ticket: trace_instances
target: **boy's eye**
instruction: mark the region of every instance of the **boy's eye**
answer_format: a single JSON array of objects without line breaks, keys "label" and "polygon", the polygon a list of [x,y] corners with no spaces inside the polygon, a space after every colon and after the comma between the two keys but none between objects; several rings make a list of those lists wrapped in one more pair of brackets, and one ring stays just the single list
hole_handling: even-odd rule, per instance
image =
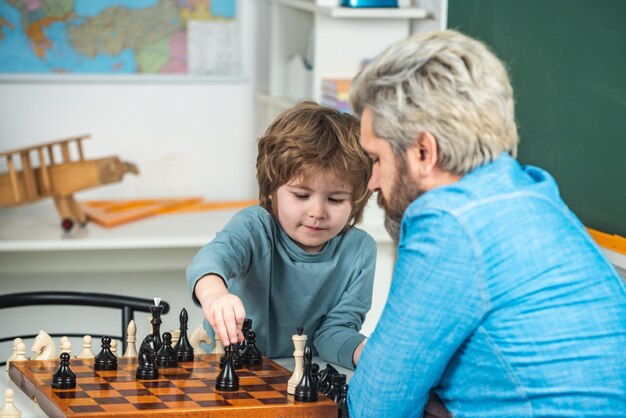
[{"label": "boy's eye", "polygon": [[309,197],[308,194],[297,193],[293,193],[296,198],[299,199],[303,200],[308,198]]},{"label": "boy's eye", "polygon": [[329,200],[331,203],[335,203],[337,204],[341,203],[345,201],[345,199],[339,198],[329,198]]}]

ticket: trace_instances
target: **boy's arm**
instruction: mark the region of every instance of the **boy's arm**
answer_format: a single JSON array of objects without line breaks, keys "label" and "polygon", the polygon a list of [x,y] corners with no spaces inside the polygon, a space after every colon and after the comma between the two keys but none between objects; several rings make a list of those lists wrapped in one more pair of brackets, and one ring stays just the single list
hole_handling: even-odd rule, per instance
[{"label": "boy's arm", "polygon": [[345,289],[337,289],[342,293],[338,303],[331,309],[315,334],[315,346],[321,357],[327,361],[335,363],[347,368],[353,369],[359,356],[366,337],[359,333],[365,317],[371,306],[372,293],[376,259],[376,245],[372,238],[368,236],[363,245],[357,248],[358,256],[349,262],[351,271],[344,271],[343,274],[353,276]]}]

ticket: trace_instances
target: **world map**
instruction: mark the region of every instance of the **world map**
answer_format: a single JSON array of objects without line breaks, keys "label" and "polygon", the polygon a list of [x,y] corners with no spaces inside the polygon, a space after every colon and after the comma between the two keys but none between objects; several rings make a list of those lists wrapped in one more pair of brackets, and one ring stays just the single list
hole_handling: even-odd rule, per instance
[{"label": "world map", "polygon": [[[236,0],[0,0],[0,74],[32,73],[45,74],[193,74],[190,63],[192,49],[198,50],[198,42],[205,42],[203,51],[216,43],[204,38],[225,33],[232,38],[232,25],[236,20]],[[217,30],[194,30],[195,35],[192,40],[190,27],[201,28],[203,24]],[[211,73],[212,68],[207,68],[205,72]]]}]

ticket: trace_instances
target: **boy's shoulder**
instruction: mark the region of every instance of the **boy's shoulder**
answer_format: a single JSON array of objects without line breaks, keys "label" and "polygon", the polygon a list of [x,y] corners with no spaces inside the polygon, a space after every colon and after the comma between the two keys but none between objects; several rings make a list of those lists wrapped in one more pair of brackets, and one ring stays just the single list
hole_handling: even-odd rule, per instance
[{"label": "boy's shoulder", "polygon": [[376,243],[373,237],[366,231],[355,226],[351,226],[342,234],[343,236],[344,245],[360,245],[364,247],[368,247],[375,248]]}]

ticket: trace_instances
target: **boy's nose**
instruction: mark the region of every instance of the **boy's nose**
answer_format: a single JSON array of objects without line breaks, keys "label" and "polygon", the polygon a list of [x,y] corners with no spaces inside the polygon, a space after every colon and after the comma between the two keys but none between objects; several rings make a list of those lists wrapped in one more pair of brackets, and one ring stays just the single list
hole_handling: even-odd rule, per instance
[{"label": "boy's nose", "polygon": [[310,208],[309,209],[309,216],[313,217],[314,218],[323,218],[325,215],[325,205],[321,202],[313,202]]}]

